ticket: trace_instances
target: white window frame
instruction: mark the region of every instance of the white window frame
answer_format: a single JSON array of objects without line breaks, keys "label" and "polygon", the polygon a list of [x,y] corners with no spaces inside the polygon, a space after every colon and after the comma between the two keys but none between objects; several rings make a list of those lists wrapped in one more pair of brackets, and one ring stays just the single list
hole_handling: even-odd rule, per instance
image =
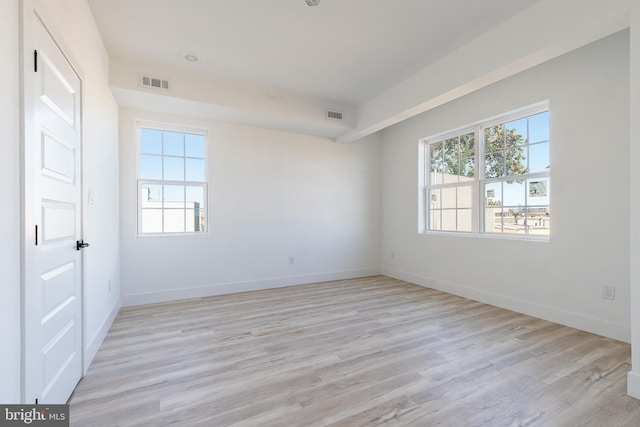
[{"label": "white window frame", "polygon": [[[478,233],[476,225],[479,223],[477,215],[478,211],[477,201],[477,197],[472,197],[471,211],[472,217],[472,229],[470,232],[462,231],[433,230],[428,228],[431,221],[430,214],[431,209],[427,205],[429,202],[429,193],[431,189],[456,188],[470,186],[472,195],[478,194],[478,181],[477,176],[478,168],[477,151],[478,141],[476,128],[472,126],[468,126],[420,140],[420,155],[421,162],[420,175],[422,179],[421,186],[422,188],[420,200],[421,212],[420,229],[422,232],[445,233]],[[432,184],[428,181],[431,169],[430,158],[430,145],[437,142],[474,133],[474,144],[475,176],[473,182],[466,184],[454,183]]]},{"label": "white window frame", "polygon": [[[550,111],[549,101],[544,101],[501,115],[421,139],[418,144],[419,174],[419,184],[418,205],[419,209],[418,222],[418,233],[423,234],[433,234],[463,236],[488,237],[545,241],[549,241],[551,236],[528,234],[515,234],[484,230],[485,219],[484,198],[483,189],[486,184],[494,182],[504,182],[517,177],[524,180],[537,179],[546,179],[551,184],[550,168],[542,172],[527,173],[514,176],[503,176],[495,178],[486,178],[484,165],[485,151],[485,129],[494,126]],[[431,166],[430,161],[430,145],[448,139],[464,135],[474,133],[474,146],[475,176],[472,185],[472,231],[433,230],[429,228],[430,220],[430,213],[428,195],[430,190],[434,188],[457,188],[461,186],[460,182],[440,185],[429,183]],[[549,205],[551,210],[551,199]],[[461,184],[465,186],[469,184]]]},{"label": "white window frame", "polygon": [[[140,120],[136,120],[135,124],[136,178],[136,237],[152,237],[183,236],[205,236],[209,234],[209,226],[210,212],[208,188],[209,188],[209,146],[208,129],[195,127],[191,127],[152,121]],[[182,181],[158,179],[144,179],[140,178],[141,170],[141,129],[149,129],[190,134],[200,135],[204,137],[204,181]],[[203,204],[204,206],[204,230],[200,231],[168,232],[142,232],[142,213],[141,198],[142,188],[144,184],[159,185],[174,185],[183,186],[202,187],[204,196]],[[162,219],[164,224],[165,207],[161,208],[162,214]],[[164,153],[160,156],[164,159]],[[190,158],[185,155],[184,159]],[[162,163],[164,169],[164,160]],[[186,214],[186,206],[184,209]]]}]

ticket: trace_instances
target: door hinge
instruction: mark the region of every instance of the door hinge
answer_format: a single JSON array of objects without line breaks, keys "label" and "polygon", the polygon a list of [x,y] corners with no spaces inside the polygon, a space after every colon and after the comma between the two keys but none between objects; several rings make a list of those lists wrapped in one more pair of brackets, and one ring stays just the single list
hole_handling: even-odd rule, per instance
[{"label": "door hinge", "polygon": [[37,58],[38,60],[38,54],[37,50],[34,50],[34,72],[37,72],[38,70],[38,63]]},{"label": "door hinge", "polygon": [[35,244],[37,247],[38,243],[38,225],[35,225]]}]

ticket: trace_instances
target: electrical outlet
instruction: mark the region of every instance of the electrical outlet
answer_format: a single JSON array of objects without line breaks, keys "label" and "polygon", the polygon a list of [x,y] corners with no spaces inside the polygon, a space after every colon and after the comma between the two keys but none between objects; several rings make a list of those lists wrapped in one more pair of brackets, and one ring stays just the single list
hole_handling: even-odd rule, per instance
[{"label": "electrical outlet", "polygon": [[615,286],[603,285],[602,290],[602,298],[605,299],[611,300],[615,300]]},{"label": "electrical outlet", "polygon": [[289,265],[294,265],[295,263],[295,258],[292,256],[290,256],[289,259]]}]

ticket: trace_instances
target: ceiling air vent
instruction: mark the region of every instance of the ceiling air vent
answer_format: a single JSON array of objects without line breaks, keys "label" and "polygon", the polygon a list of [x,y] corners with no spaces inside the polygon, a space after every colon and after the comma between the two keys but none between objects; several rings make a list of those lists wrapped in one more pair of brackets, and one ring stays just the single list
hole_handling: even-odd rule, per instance
[{"label": "ceiling air vent", "polygon": [[141,83],[143,87],[146,87],[158,89],[169,90],[169,81],[167,80],[147,75],[142,75]]},{"label": "ceiling air vent", "polygon": [[339,111],[331,110],[327,109],[326,112],[326,117],[327,119],[336,120],[343,120],[343,113]]}]

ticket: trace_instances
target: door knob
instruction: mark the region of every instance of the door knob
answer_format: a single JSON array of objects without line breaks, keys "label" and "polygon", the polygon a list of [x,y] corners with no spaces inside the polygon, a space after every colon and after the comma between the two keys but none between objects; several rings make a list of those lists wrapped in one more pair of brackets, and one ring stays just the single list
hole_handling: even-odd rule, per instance
[{"label": "door knob", "polygon": [[80,240],[76,242],[76,248],[78,251],[85,248],[90,246],[90,244],[88,243],[86,243],[82,240]]}]

